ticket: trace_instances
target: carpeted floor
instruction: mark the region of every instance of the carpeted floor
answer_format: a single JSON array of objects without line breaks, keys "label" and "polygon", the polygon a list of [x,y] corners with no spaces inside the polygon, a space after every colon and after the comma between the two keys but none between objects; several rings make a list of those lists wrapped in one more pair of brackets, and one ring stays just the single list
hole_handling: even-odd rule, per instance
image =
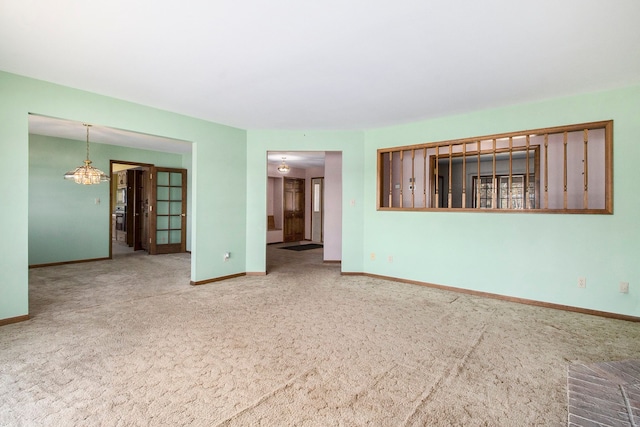
[{"label": "carpeted floor", "polygon": [[640,353],[640,324],[511,303],[363,277],[340,276],[339,265],[322,263],[321,251],[283,251],[268,247],[268,276],[246,277],[195,287],[188,286],[190,262],[188,254],[151,256],[140,253],[114,255],[114,260],[30,270],[30,321],[0,327],[0,426],[146,426],[150,425],[239,426],[559,426],[567,424],[566,366],[573,363],[593,363],[637,358]]}]

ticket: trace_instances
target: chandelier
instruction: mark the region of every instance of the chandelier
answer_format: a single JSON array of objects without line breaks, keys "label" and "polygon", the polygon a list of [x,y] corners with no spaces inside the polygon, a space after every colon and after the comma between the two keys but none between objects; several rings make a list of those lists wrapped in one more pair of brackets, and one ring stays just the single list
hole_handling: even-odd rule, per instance
[{"label": "chandelier", "polygon": [[286,157],[283,157],[282,159],[282,163],[279,165],[277,169],[279,173],[284,174],[285,174],[289,173],[290,169],[290,168],[285,162]]},{"label": "chandelier", "polygon": [[86,147],[87,153],[86,160],[84,160],[84,165],[78,167],[73,170],[69,171],[64,174],[64,179],[71,180],[78,184],[88,185],[99,184],[102,182],[109,182],[111,179],[100,170],[92,166],[89,157],[89,132],[90,124],[83,124],[86,128]]}]

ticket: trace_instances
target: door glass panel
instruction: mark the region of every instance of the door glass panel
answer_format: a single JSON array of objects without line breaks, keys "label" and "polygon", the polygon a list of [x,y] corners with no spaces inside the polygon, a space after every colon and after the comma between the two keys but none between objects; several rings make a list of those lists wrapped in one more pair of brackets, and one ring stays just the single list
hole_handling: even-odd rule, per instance
[{"label": "door glass panel", "polygon": [[163,201],[158,201],[157,204],[157,214],[160,215],[168,215],[169,213],[169,202]]},{"label": "door glass panel", "polygon": [[170,185],[173,186],[181,186],[182,184],[182,175],[183,174],[179,173],[172,172],[170,175]]},{"label": "door glass panel", "polygon": [[168,228],[180,230],[181,228],[182,219],[181,215],[173,215],[169,217],[170,227],[166,227]]},{"label": "door glass panel", "polygon": [[170,212],[172,215],[181,214],[182,212],[182,201],[174,202],[173,201],[169,203],[171,204],[170,208]]},{"label": "door glass panel", "polygon": [[157,244],[167,244],[169,240],[169,231],[165,230],[157,230],[156,233],[156,238]]},{"label": "door glass panel", "polygon": [[169,231],[169,242],[170,244],[181,243],[181,230],[173,230]]},{"label": "door glass panel", "polygon": [[157,185],[162,186],[168,186],[169,184],[169,173],[167,172],[163,172],[159,171],[158,173],[157,171]]},{"label": "door glass panel", "polygon": [[181,201],[182,199],[182,188],[180,187],[171,187],[169,188],[170,194],[170,199],[174,201]]},{"label": "door glass panel", "polygon": [[162,216],[158,215],[157,218],[157,224],[156,226],[158,230],[168,229],[169,227],[169,217],[165,216]]},{"label": "door glass panel", "polygon": [[157,196],[158,200],[169,200],[169,187],[164,187],[158,186],[157,191]]}]

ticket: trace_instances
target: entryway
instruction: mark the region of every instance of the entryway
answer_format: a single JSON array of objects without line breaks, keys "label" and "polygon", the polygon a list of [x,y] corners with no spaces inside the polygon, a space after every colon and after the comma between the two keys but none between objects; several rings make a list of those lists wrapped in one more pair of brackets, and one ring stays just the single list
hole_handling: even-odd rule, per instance
[{"label": "entryway", "polygon": [[[342,153],[333,151],[317,152],[293,151],[289,152],[267,152],[267,201],[266,205],[267,245],[273,245],[294,242],[323,244],[319,250],[322,262],[340,262],[342,255]],[[268,272],[270,262],[266,260]]]}]

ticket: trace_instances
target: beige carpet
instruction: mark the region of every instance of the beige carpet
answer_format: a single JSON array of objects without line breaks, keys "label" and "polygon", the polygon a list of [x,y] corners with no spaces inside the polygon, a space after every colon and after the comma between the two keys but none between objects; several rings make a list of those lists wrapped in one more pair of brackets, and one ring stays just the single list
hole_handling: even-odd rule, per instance
[{"label": "beige carpet", "polygon": [[133,425],[260,426],[559,426],[567,424],[567,365],[637,358],[640,353],[640,324],[521,305],[363,277],[340,277],[338,265],[321,263],[321,249],[297,252],[268,247],[268,276],[240,278],[196,287],[189,286],[189,255],[114,255],[114,260],[30,270],[31,321],[0,327],[0,426],[128,426]]}]

